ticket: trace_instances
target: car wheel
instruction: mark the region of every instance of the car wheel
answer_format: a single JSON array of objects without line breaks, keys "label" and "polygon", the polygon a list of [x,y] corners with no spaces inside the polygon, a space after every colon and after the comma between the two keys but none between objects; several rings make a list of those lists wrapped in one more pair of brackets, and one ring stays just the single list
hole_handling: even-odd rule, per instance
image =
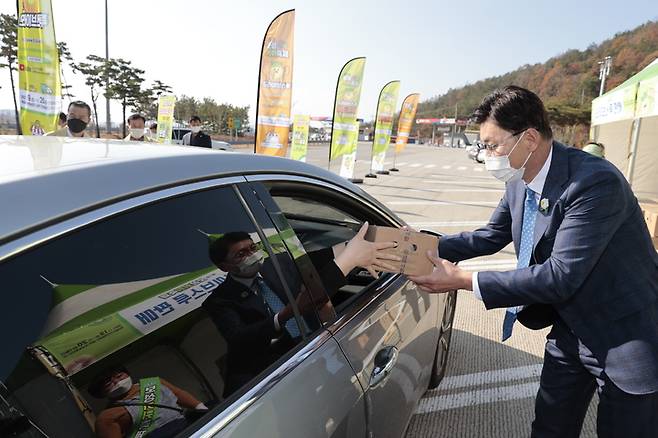
[{"label": "car wheel", "polygon": [[447,368],[448,355],[449,351],[453,326],[457,297],[457,291],[452,291],[446,295],[446,303],[440,329],[440,334],[435,356],[432,373],[429,386],[429,390],[438,387],[444,376]]}]

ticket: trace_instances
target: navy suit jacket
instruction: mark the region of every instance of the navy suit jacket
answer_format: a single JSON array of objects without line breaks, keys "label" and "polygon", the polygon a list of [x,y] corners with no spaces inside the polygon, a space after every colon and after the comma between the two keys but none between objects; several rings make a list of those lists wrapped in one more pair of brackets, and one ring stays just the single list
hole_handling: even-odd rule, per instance
[{"label": "navy suit jacket", "polygon": [[[528,305],[519,315],[519,321],[530,328],[537,329],[551,325],[558,315],[578,338],[592,351],[611,380],[626,393],[644,394],[658,391],[658,259],[636,198],[623,175],[611,163],[553,141],[552,159],[541,199],[548,199],[549,209],[537,213],[531,266],[507,272],[480,272],[477,277],[486,309]],[[518,256],[526,186],[522,181],[507,183],[505,194],[486,226],[471,232],[442,237],[439,245],[441,257],[454,262],[496,253],[513,241]]]}]

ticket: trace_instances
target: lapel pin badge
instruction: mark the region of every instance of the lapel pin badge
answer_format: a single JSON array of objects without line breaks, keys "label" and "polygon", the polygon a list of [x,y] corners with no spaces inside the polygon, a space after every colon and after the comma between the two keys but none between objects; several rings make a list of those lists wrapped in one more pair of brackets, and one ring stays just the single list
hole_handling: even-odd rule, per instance
[{"label": "lapel pin badge", "polygon": [[539,209],[542,214],[546,214],[548,212],[549,206],[549,200],[546,198],[544,198],[540,200],[540,202]]}]

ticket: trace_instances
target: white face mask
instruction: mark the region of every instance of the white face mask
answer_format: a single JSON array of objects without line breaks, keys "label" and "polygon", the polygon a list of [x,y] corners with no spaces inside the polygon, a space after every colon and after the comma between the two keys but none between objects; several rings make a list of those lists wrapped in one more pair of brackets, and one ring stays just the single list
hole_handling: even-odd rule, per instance
[{"label": "white face mask", "polygon": [[523,137],[526,131],[524,131],[508,154],[503,156],[491,156],[487,154],[485,156],[485,167],[494,177],[501,181],[506,183],[520,180],[525,172],[525,166],[527,162],[532,154],[532,152],[529,154],[522,166],[518,169],[512,167],[509,160],[509,157]]},{"label": "white face mask", "polygon": [[242,260],[237,266],[239,271],[237,275],[248,278],[256,276],[262,267],[264,260],[264,256],[263,251],[259,250]]},{"label": "white face mask", "polygon": [[145,133],[143,128],[131,128],[130,130],[130,134],[132,138],[138,139],[143,137]]},{"label": "white face mask", "polygon": [[128,376],[118,382],[108,391],[107,396],[108,398],[115,399],[119,398],[130,390],[133,384],[131,377]]},{"label": "white face mask", "polygon": [[196,134],[200,132],[201,130],[201,126],[193,126],[189,129],[191,129],[191,132]]}]

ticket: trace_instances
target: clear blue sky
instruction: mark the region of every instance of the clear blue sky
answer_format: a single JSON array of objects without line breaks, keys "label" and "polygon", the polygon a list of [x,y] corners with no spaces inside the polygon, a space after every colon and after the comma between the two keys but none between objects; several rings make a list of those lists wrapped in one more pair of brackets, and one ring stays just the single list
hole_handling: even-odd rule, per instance
[{"label": "clear blue sky", "polygon": [[[270,21],[280,12],[292,8],[296,8],[295,57],[292,112],[331,116],[337,73],[345,61],[356,56],[367,56],[367,62],[359,116],[373,118],[379,89],[390,80],[401,79],[400,96],[419,91],[423,100],[450,89],[513,70],[523,64],[542,62],[569,49],[582,49],[611,37],[617,32],[631,29],[649,20],[658,20],[658,8],[655,1],[636,0],[616,1],[567,1],[537,2],[533,5],[520,1],[467,1],[453,2],[424,0],[406,1],[288,1],[246,0],[238,1],[110,0],[110,56],[126,58],[144,70],[149,80],[158,79],[172,86],[175,93],[198,97],[209,96],[220,102],[251,106],[250,115],[253,123],[260,51],[263,35]],[[104,0],[53,0],[57,38],[68,43],[74,57],[79,60],[91,53],[104,56]],[[0,72],[0,108],[12,108],[7,70]],[[87,100],[88,93],[82,81],[66,71],[76,97]],[[13,12],[15,1],[4,0],[0,12]],[[113,104],[112,113],[115,123],[121,118],[118,106]],[[99,114],[104,121],[104,103]]]}]

